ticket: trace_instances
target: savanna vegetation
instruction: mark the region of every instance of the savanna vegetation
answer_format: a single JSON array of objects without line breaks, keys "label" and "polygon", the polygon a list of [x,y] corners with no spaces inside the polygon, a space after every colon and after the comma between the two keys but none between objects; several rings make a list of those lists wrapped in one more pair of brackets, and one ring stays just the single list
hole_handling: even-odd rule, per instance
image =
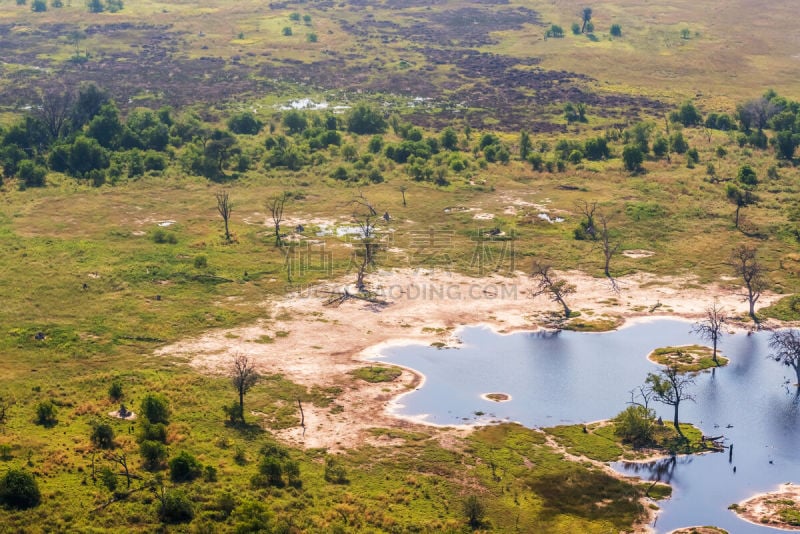
[{"label": "savanna vegetation", "polygon": [[[155,349],[201,332],[278,319],[267,302],[319,281],[380,268],[444,268],[476,276],[537,268],[541,291],[554,299],[577,330],[616,324],[579,317],[568,301],[575,287],[550,273],[573,268],[611,280],[640,270],[660,276],[685,276],[687,285],[717,282],[744,293],[751,311],[739,310],[736,320],[797,319],[800,305],[791,295],[766,310],[757,304],[761,292],[795,293],[800,271],[800,193],[796,166],[800,141],[800,86],[784,72],[795,63],[784,44],[793,29],[789,2],[757,13],[769,31],[751,27],[743,11],[711,21],[706,2],[673,1],[675,12],[629,0],[587,6],[576,3],[396,3],[256,2],[77,2],[0,0],[0,251],[0,524],[13,531],[384,532],[498,531],[601,532],[630,530],[645,511],[640,499],[649,489],[611,477],[594,463],[567,461],[564,452],[606,462],[645,446],[679,451],[703,448],[697,431],[679,423],[669,381],[685,375],[654,374],[642,380],[676,412],[674,424],[658,425],[649,405],[633,404],[607,425],[562,427],[545,432],[508,424],[481,428],[468,437],[442,441],[438,429],[390,430],[392,447],[363,446],[339,453],[292,447],[274,438],[275,430],[302,424],[298,406],[311,404],[336,415],[344,389],[300,386],[276,372],[255,373],[244,361],[207,374]],[[320,269],[298,268],[295,258],[322,236],[330,262]],[[372,365],[353,372],[352,382],[389,383],[401,375],[398,369]],[[516,263],[475,263],[476,244],[499,253],[513,242]],[[419,249],[419,234],[447,235],[448,254]],[[797,368],[795,339],[775,338],[780,361]],[[353,255],[353,227],[368,241],[362,256]],[[653,254],[638,258],[621,252],[640,248]],[[136,418],[117,417],[122,403]],[[680,348],[663,353],[671,364]]]}]

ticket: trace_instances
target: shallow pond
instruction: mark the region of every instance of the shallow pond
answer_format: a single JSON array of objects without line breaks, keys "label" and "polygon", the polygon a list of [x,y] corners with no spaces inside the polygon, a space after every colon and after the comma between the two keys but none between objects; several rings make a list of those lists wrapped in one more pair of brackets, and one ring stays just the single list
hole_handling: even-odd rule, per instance
[{"label": "shallow pond", "polygon": [[[645,357],[653,348],[702,342],[690,333],[691,323],[677,320],[659,320],[637,323],[609,333],[531,332],[501,335],[482,327],[468,327],[460,332],[461,345],[452,349],[413,345],[384,349],[382,360],[414,369],[427,377],[421,388],[400,398],[396,407],[397,414],[424,418],[426,422],[445,425],[506,420],[516,421],[534,428],[593,421],[611,417],[626,407],[631,390],[643,383],[647,373],[660,370]],[[670,471],[660,477],[674,486],[673,498],[659,503],[662,509],[655,526],[658,532],[666,532],[681,526],[713,524],[735,533],[772,532],[776,530],[740,521],[727,507],[756,493],[771,491],[783,482],[800,482],[800,407],[793,387],[788,385],[794,371],[767,358],[769,333],[743,334],[725,335],[720,348],[731,361],[727,367],[700,374],[691,390],[697,401],[681,404],[681,420],[698,425],[706,435],[724,435],[734,446],[732,463],[728,463],[728,452],[680,458]],[[613,465],[619,471],[648,478],[656,477],[656,464],[625,465],[621,462]],[[500,403],[480,397],[492,392],[509,394],[512,400]],[[656,411],[667,421],[671,420],[671,407],[656,405]]]}]

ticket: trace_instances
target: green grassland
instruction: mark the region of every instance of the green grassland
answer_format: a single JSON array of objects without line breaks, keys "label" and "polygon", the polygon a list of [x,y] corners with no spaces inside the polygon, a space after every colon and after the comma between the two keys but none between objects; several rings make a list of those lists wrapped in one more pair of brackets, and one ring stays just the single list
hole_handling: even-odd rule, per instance
[{"label": "green grassland", "polygon": [[[474,494],[486,508],[479,528],[498,531],[581,532],[627,531],[642,514],[643,488],[610,477],[594,465],[567,461],[539,432],[512,425],[491,426],[443,446],[437,430],[388,431],[399,446],[358,448],[335,457],[347,476],[326,478],[327,451],[290,449],[286,454],[300,466],[300,483],[267,486],[254,481],[273,430],[299,425],[295,399],[334,411],[340,389],[305,388],[275,374],[264,378],[247,396],[248,408],[262,415],[241,426],[227,422],[223,409],[237,398],[228,377],[202,375],[181,359],[155,355],[156,348],[202,332],[275,319],[272,302],[288,292],[332,277],[353,276],[351,239],[324,237],[334,263],[330,272],[297,270],[287,277],[286,260],[302,248],[276,247],[265,202],[287,191],[285,233],[303,223],[305,241],[324,229],[351,226],[352,200],[363,193],[380,213],[389,212],[393,240],[377,257],[378,268],[445,267],[474,276],[529,269],[533,259],[602,276],[604,263],[595,241],[574,239],[582,218],[577,202],[597,202],[621,248],[653,251],[647,258],[613,257],[614,276],[643,271],[666,277],[685,276],[689,285],[720,283],[739,287],[725,260],[740,242],[756,245],[773,291],[790,294],[798,290],[798,173],[793,161],[776,159],[775,149],[740,146],[737,131],[681,128],[700,161],[689,168],[685,154],[645,160],[643,172],[631,173],[623,166],[624,131],[640,120],[653,121],[653,136],[666,133],[664,115],[691,98],[702,112],[734,113],[736,104],[762,95],[770,86],[794,101],[800,92],[793,69],[796,40],[789,3],[738,2],[736,10],[709,10],[710,2],[670,2],[669,8],[622,0],[593,5],[597,40],[568,32],[583,4],[514,2],[504,6],[446,3],[429,8],[410,2],[397,9],[385,2],[358,4],[233,2],[129,1],[119,13],[88,14],[81,1],[36,14],[12,0],[0,0],[3,61],[0,65],[0,117],[5,135],[33,101],[33,89],[89,79],[108,90],[123,112],[169,104],[177,121],[195,114],[206,128],[223,128],[231,114],[251,109],[266,126],[260,134],[234,136],[250,164],[207,179],[187,171],[181,161],[198,143],[190,140],[163,149],[167,168],[129,176],[131,151],[119,150],[119,173],[95,188],[89,179],[48,170],[45,187],[22,187],[18,176],[6,176],[0,188],[0,397],[11,404],[0,428],[0,472],[21,467],[37,476],[43,504],[28,511],[0,510],[0,530],[95,532],[111,530],[197,532],[467,532],[463,501]],[[365,100],[401,122],[417,124],[426,138],[439,137],[444,126],[454,125],[459,148],[434,155],[424,164],[446,180],[415,179],[412,166],[369,151],[370,136],[348,132],[338,117],[342,144],[312,151],[303,137],[286,131],[278,105],[303,96],[349,106]],[[217,475],[192,482],[171,482],[165,468],[145,469],[135,440],[141,424],[108,418],[120,403],[107,395],[115,379],[123,386],[122,402],[135,411],[147,392],[163,392],[173,410],[166,440],[170,457],[187,450]],[[127,453],[137,492],[104,507],[114,496],[92,472],[115,465],[89,441],[96,421],[110,423],[116,435],[116,453]],[[623,451],[605,426],[586,434],[572,427],[551,430],[567,451],[605,462]],[[758,203],[742,208],[738,229],[725,191],[745,163],[756,171]],[[165,525],[157,515],[161,484],[168,492],[185,491],[195,513],[189,525]],[[599,135],[609,138],[610,156],[597,161],[560,159],[554,149],[562,139],[581,144]],[[309,160],[296,171],[266,163],[268,139],[280,134],[307,153]],[[447,255],[415,254],[414,236],[431,230],[453,236]],[[538,170],[518,157],[521,129],[532,131],[533,150],[547,162],[563,161],[563,170]],[[224,188],[233,198],[232,242],[225,241],[214,195]],[[475,264],[477,245],[499,253],[513,240],[516,264]],[[478,142],[490,132],[510,154],[508,163],[488,162]],[[588,122],[566,123],[562,105],[586,97]],[[37,404],[49,399],[57,406],[57,425],[35,425]],[[505,90],[504,77],[517,72],[536,72],[546,81],[527,87],[532,78]],[[390,370],[364,367],[351,380],[384,381],[394,379]],[[784,319],[798,317],[791,297],[762,313]],[[76,47],[89,61],[74,64],[69,34],[76,29],[86,33]],[[542,38],[551,22],[565,26],[564,39]],[[572,321],[578,330],[604,327],[585,315]],[[462,25],[496,10],[501,22]],[[401,132],[388,127],[383,145],[403,143]],[[608,26],[621,23],[622,38],[609,38]],[[538,217],[544,211],[565,221],[551,224]],[[307,118],[324,120],[328,113],[308,111]],[[294,12],[311,16],[309,23],[289,17]],[[348,144],[356,150],[355,160],[342,154]],[[348,173],[346,181],[332,177],[340,167]],[[382,181],[367,179],[369,171],[379,171]],[[496,228],[505,238],[485,239]],[[46,166],[46,151],[33,159]]]}]

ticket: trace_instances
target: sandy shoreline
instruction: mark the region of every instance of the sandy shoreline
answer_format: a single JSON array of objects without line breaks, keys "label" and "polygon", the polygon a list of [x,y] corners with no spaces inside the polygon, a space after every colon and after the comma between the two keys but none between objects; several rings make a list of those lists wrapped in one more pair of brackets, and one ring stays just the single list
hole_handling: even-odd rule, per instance
[{"label": "sandy shoreline", "polygon": [[[425,377],[408,368],[392,383],[372,384],[354,379],[349,373],[361,366],[380,363],[379,353],[388,347],[411,344],[457,346],[460,328],[482,324],[501,334],[538,330],[541,324],[550,321],[560,307],[544,296],[531,297],[532,281],[522,273],[513,277],[493,276],[474,278],[449,272],[401,270],[375,273],[368,279],[374,290],[385,295],[386,305],[381,306],[352,299],[337,307],[323,306],[324,289],[340,287],[349,280],[318,286],[264,303],[270,311],[268,316],[253,325],[226,330],[217,330],[161,348],[159,354],[186,358],[193,367],[208,373],[226,373],[234,353],[251,355],[262,374],[278,374],[305,386],[341,387],[343,392],[335,401],[345,409],[334,415],[327,408],[305,407],[306,433],[301,428],[278,431],[280,437],[299,446],[341,450],[365,443],[379,444],[368,429],[378,427],[403,428],[428,423],[418,418],[397,417],[396,406],[402,395],[422,386]],[[716,297],[730,315],[746,313],[746,305],[737,287],[729,287],[725,281],[701,289],[694,278],[658,277],[641,272],[618,279],[619,293],[613,293],[607,280],[574,271],[562,273],[578,289],[568,302],[585,320],[624,319],[624,326],[661,317],[697,320]],[[758,304],[765,306],[777,300],[779,295],[763,294]],[[447,426],[457,433],[468,432],[471,425]]]},{"label": "sandy shoreline", "polygon": [[787,531],[800,531],[800,525],[791,525],[781,520],[777,511],[787,503],[793,502],[793,509],[800,511],[800,486],[790,483],[780,485],[777,491],[758,494],[738,503],[737,507],[733,510],[740,519],[756,525]]}]

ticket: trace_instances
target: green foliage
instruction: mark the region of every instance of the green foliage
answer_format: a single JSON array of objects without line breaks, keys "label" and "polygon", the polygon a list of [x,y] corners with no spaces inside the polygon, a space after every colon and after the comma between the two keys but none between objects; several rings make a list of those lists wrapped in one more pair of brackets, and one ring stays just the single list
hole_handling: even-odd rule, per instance
[{"label": "green foliage", "polygon": [[106,423],[94,423],[90,437],[92,444],[101,449],[112,449],[114,446],[114,432],[111,426]]},{"label": "green foliage", "polygon": [[109,492],[115,492],[118,486],[118,482],[117,477],[113,470],[108,467],[103,467],[100,471],[100,481],[106,488]]},{"label": "green foliage", "polygon": [[22,183],[26,187],[44,187],[47,173],[46,168],[36,164],[30,160],[24,160],[19,163],[17,174]]},{"label": "green foliage", "polygon": [[168,491],[163,497],[159,511],[159,517],[164,523],[173,524],[185,523],[191,521],[194,516],[194,510],[191,501],[182,491]]},{"label": "green foliage", "polygon": [[38,506],[41,500],[41,495],[36,480],[33,475],[24,470],[10,469],[0,478],[0,504],[10,509],[24,510]]},{"label": "green foliage", "polygon": [[603,137],[597,137],[586,140],[584,144],[584,148],[583,153],[588,160],[596,161],[610,158],[610,151],[606,139]]},{"label": "green foliage", "polygon": [[628,407],[613,418],[615,425],[615,434],[623,440],[623,442],[628,443],[637,448],[649,445],[653,441],[655,422],[655,415],[654,411],[639,405],[633,405]]},{"label": "green foliage", "polygon": [[191,481],[199,477],[202,473],[203,467],[195,457],[186,451],[181,451],[178,455],[172,458],[169,462],[170,479],[174,482],[184,482]]},{"label": "green foliage", "polygon": [[293,31],[291,27],[287,26],[282,29],[282,35],[285,36],[291,36],[293,35]]},{"label": "green foliage", "polygon": [[89,12],[94,13],[100,13],[104,11],[105,7],[102,0],[87,0],[87,5]]},{"label": "green foliage", "polygon": [[305,113],[297,110],[290,110],[285,112],[282,119],[282,124],[290,134],[302,133],[308,126],[308,122]]},{"label": "green foliage", "polygon": [[633,173],[639,172],[642,168],[642,164],[644,160],[644,154],[638,146],[634,145],[626,145],[623,149],[622,155],[625,169]]},{"label": "green foliage", "polygon": [[366,103],[363,102],[356,105],[350,112],[347,117],[346,122],[348,131],[361,135],[382,133],[387,129],[387,124],[381,113]]},{"label": "green foliage", "polygon": [[318,42],[318,38],[317,34],[312,32],[313,33],[308,33],[306,36],[306,40],[310,43],[314,43]]},{"label": "green foliage", "polygon": [[166,443],[167,437],[167,428],[165,424],[161,423],[152,423],[143,418],[138,424],[137,439],[139,442],[146,441],[157,441],[162,443]]},{"label": "green foliage", "polygon": [[148,393],[143,398],[140,404],[140,415],[146,419],[149,423],[158,423],[169,424],[170,411],[167,399],[161,394]]},{"label": "green foliage", "polygon": [[45,0],[33,0],[32,5],[31,3],[31,8],[33,12],[45,12],[47,9],[47,5]]},{"label": "green foliage", "polygon": [[373,366],[358,368],[352,372],[354,376],[368,382],[372,383],[389,382],[393,381],[402,374],[402,370],[395,367]]},{"label": "green foliage", "polygon": [[121,381],[117,379],[114,379],[109,387],[108,392],[109,397],[114,401],[120,400],[123,396],[123,387]]},{"label": "green foliage", "polygon": [[51,427],[57,424],[57,409],[54,403],[48,399],[38,403],[36,407],[36,418],[35,420],[37,424],[47,427]]},{"label": "green foliage", "polygon": [[244,111],[235,114],[228,119],[227,124],[228,127],[233,133],[241,135],[256,135],[262,130],[263,124],[251,111]]},{"label": "green foliage", "polygon": [[579,23],[575,22],[571,24],[571,30],[574,35],[580,35],[581,33],[581,26]]},{"label": "green foliage", "polygon": [[482,500],[478,496],[473,494],[468,496],[463,503],[463,512],[469,526],[474,529],[478,529],[482,525],[486,512],[486,508]]},{"label": "green foliage", "polygon": [[610,30],[610,35],[614,37],[620,37],[622,36],[622,32],[620,24],[615,23],[611,25]]},{"label": "green foliage", "polygon": [[168,232],[160,228],[154,231],[152,239],[154,243],[159,244],[177,244],[177,237],[174,233]]},{"label": "green foliage", "polygon": [[681,131],[673,133],[670,137],[670,146],[671,151],[680,154],[685,154],[689,147]]},{"label": "green foliage", "polygon": [[457,133],[454,128],[450,127],[446,127],[440,134],[440,143],[441,147],[445,150],[454,151],[458,149],[458,137]]},{"label": "green foliage", "polygon": [[676,120],[685,126],[695,126],[703,123],[703,117],[691,101],[686,101],[681,106],[674,117]]},{"label": "green foliage", "polygon": [[167,449],[165,445],[158,441],[145,440],[139,444],[139,452],[142,457],[144,468],[151,470],[156,470],[161,468],[167,456]]},{"label": "green foliage", "polygon": [[755,187],[758,183],[758,179],[756,174],[752,167],[748,164],[743,164],[739,169],[737,173],[737,179],[743,186],[748,187]]},{"label": "green foliage", "polygon": [[552,24],[546,33],[547,37],[560,38],[564,37],[564,31],[562,27],[556,24]]},{"label": "green foliage", "polygon": [[349,481],[347,477],[347,473],[345,467],[340,464],[333,456],[326,456],[325,462],[324,479],[328,482],[334,484],[347,484]]}]

